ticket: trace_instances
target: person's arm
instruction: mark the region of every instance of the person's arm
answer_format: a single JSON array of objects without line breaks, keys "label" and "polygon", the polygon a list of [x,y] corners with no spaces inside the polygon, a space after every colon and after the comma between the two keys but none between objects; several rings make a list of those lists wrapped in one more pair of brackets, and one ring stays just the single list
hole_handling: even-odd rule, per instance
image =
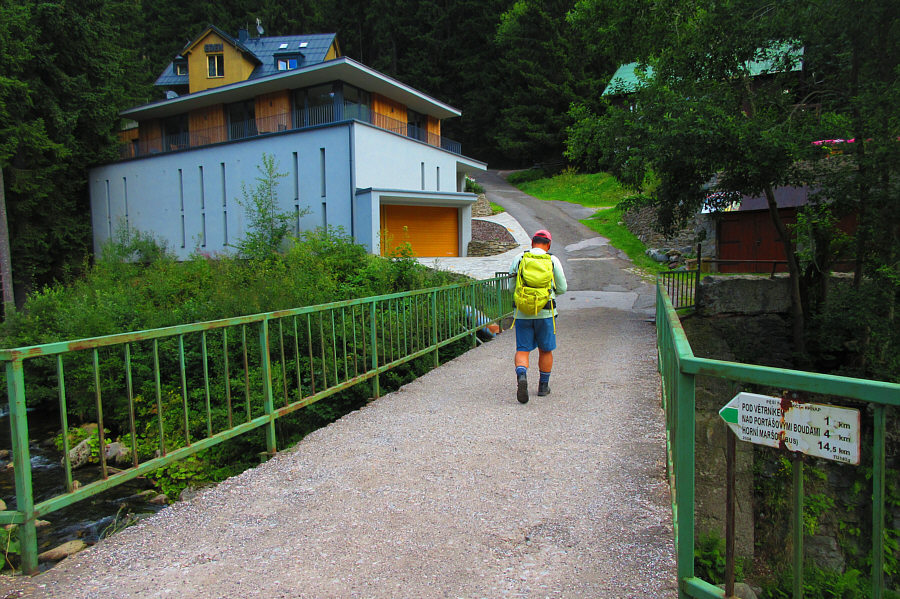
[{"label": "person's arm", "polygon": [[563,295],[567,290],[567,281],[559,259],[555,256],[552,257],[553,263],[553,272],[556,295]]},{"label": "person's arm", "polygon": [[522,255],[520,255],[514,259],[510,266],[509,271],[510,274],[517,274],[519,265],[522,257]]}]

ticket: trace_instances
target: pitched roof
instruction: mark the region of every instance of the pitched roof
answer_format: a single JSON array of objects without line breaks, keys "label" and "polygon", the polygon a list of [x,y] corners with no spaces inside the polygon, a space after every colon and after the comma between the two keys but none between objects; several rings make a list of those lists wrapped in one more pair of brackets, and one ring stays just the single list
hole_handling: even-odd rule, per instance
[{"label": "pitched roof", "polygon": [[[792,72],[802,70],[802,62],[805,49],[789,42],[779,42],[758,50],[755,59],[746,64],[751,77],[781,72]],[[602,96],[626,94],[635,92],[641,85],[642,79],[653,78],[653,68],[649,65],[644,66],[645,72],[639,66],[638,61],[622,65],[618,68],[602,93]]]},{"label": "pitched roof", "polygon": [[641,83],[638,73],[641,72],[641,77],[648,78],[653,78],[653,67],[648,65],[644,69],[640,69],[638,62],[633,62],[622,65],[618,68],[602,93],[603,96],[624,94],[636,92]]},{"label": "pitched roof", "polygon": [[[214,26],[210,25],[203,33],[188,44],[176,58],[180,58],[211,30],[258,62],[248,80],[256,79],[278,73],[275,57],[281,55],[299,56],[298,68],[309,66],[323,62],[336,37],[335,33],[285,36],[259,37],[251,37],[242,42]],[[173,61],[165,69],[155,82],[156,86],[167,87],[189,85],[189,75],[176,75]]]}]

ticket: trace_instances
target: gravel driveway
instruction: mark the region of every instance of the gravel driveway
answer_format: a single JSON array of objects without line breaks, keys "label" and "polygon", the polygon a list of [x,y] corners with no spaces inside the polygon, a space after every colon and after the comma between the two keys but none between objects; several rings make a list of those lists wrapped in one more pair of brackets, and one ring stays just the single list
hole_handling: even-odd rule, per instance
[{"label": "gravel driveway", "polygon": [[561,315],[551,395],[521,405],[514,400],[513,333],[509,332],[307,437],[294,448],[183,503],[179,503],[73,557],[34,579],[6,580],[7,587],[23,590],[10,596],[75,598],[248,597],[485,598],[507,597],[600,598],[676,598],[670,499],[665,477],[663,415],[659,405],[653,326],[636,313],[605,308],[568,309]]}]

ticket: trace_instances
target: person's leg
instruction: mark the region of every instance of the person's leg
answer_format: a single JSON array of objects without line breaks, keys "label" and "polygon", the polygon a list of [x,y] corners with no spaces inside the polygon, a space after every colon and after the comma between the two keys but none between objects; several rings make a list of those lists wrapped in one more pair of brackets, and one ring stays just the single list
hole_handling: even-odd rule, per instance
[{"label": "person's leg", "polygon": [[553,364],[553,356],[552,352],[556,346],[556,338],[553,326],[552,319],[546,319],[535,327],[536,334],[535,335],[538,343],[539,355],[538,363],[540,372],[538,392],[538,396],[545,396],[550,393],[549,382]]},{"label": "person's leg", "polygon": [[517,400],[523,404],[528,402],[527,379],[527,369],[529,365],[529,354],[537,345],[534,326],[534,320],[520,319],[515,324],[517,348],[514,360],[516,368],[517,388]]},{"label": "person's leg", "polygon": [[[549,373],[552,371],[553,361],[553,355],[552,351],[539,350],[539,359],[538,363],[540,371]],[[527,365],[527,358],[526,363]]]},{"label": "person's leg", "polygon": [[517,368],[521,366],[527,369],[529,366],[529,360],[530,352],[524,351],[517,351],[515,354],[515,365]]}]

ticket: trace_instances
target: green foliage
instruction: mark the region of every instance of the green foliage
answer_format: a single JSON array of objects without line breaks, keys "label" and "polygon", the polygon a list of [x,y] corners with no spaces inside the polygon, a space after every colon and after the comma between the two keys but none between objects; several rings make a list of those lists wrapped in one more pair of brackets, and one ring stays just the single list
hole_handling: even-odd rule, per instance
[{"label": "green foliage", "polygon": [[556,200],[572,202],[588,207],[605,208],[613,207],[617,205],[630,195],[616,180],[613,176],[606,173],[582,174],[576,172],[574,168],[570,167],[551,177],[520,181],[516,183],[517,187],[526,193],[544,200]]},{"label": "green foliage", "polygon": [[146,96],[141,80],[132,75],[143,72],[137,49],[121,42],[141,38],[132,35],[140,25],[134,18],[134,3],[117,0],[96,0],[82,3],[3,0],[0,4],[0,127],[0,165],[4,175],[15,283],[26,289],[63,278],[69,269],[78,269],[88,252],[91,235],[87,187],[87,168],[114,158],[118,147],[113,134],[119,123],[118,111]]},{"label": "green foliage", "polygon": [[[865,599],[870,596],[871,589],[868,582],[859,570],[852,569],[842,572],[826,569],[821,569],[808,563],[804,568],[803,583],[803,597],[810,599]],[[763,598],[768,599],[791,599],[793,595],[793,573],[787,570],[779,572],[774,581],[763,585]]]},{"label": "green foliage", "polygon": [[[704,534],[699,534],[695,542],[694,557],[695,576],[713,584],[723,584],[725,580],[726,554],[726,545],[725,540],[718,533],[711,532]],[[744,565],[742,560],[736,560],[735,567],[735,579],[741,581],[744,577]]]},{"label": "green foliage", "polygon": [[535,168],[511,172],[506,178],[507,182],[515,186],[525,183],[545,178],[550,174],[542,169]]},{"label": "green foliage", "polygon": [[[303,233],[284,254],[273,254],[259,261],[195,256],[183,263],[174,261],[146,235],[121,233],[87,274],[68,286],[56,285],[32,294],[24,309],[13,314],[0,328],[0,344],[9,347],[153,328],[437,286],[456,280],[456,275],[434,271],[419,264],[405,247],[387,259],[371,255],[339,229],[329,228]],[[236,423],[263,415],[263,379],[257,327],[248,327],[246,371],[240,329],[231,329],[227,342],[221,330],[206,332],[210,378],[205,379],[200,335],[159,339],[157,353],[150,342],[130,343],[133,402],[128,401],[125,363],[121,348],[99,350],[99,373],[106,438],[132,448],[130,410],[134,410],[137,457],[143,461],[228,428],[230,419]],[[265,442],[258,430],[216,446],[184,462],[161,468],[150,477],[169,497],[176,497],[186,485],[220,481],[253,463],[257,454],[265,449]],[[296,441],[309,432],[362,405],[373,394],[363,384],[278,421],[279,443]],[[287,322],[271,323],[272,348],[281,346],[322,347],[321,335],[334,337],[338,348],[369,333],[358,319],[332,324],[327,318],[309,323],[300,318],[298,332]],[[65,379],[69,422],[97,422],[92,352],[72,352],[65,356]],[[335,356],[316,351],[316,355],[302,352],[288,361],[286,373],[276,358],[270,367],[276,394],[288,383],[294,390],[297,375],[308,396],[314,371],[320,388],[324,381],[323,371],[338,367]],[[34,359],[28,372],[30,406],[57,408],[55,359]],[[68,432],[70,448],[88,438],[94,463],[99,462],[99,439],[95,426],[72,426]],[[409,365],[381,378],[384,389],[394,380],[406,382],[419,366]],[[158,356],[160,385],[158,400],[154,364]],[[207,413],[205,388],[214,399]],[[183,350],[185,369],[183,386],[180,355]],[[227,377],[222,360],[226,354],[230,365]],[[231,415],[223,398],[231,394]],[[61,434],[55,444],[62,450]]]},{"label": "green foliage", "polygon": [[[280,251],[285,240],[292,229],[294,216],[289,213],[279,211],[278,189],[278,180],[288,175],[278,171],[278,164],[273,156],[263,153],[262,164],[257,166],[261,175],[256,178],[257,186],[252,190],[242,183],[242,197],[236,201],[244,209],[246,220],[246,231],[244,236],[237,244],[237,249],[243,257],[258,260],[263,260]],[[300,216],[308,214],[309,209],[300,210]]]},{"label": "green foliage", "polygon": [[10,527],[0,527],[0,550],[4,555],[4,563],[2,569],[15,570],[17,565],[18,557],[20,553],[20,544],[17,524]]},{"label": "green foliage", "polygon": [[822,300],[817,314],[812,318],[809,335],[819,363],[822,367],[837,374],[896,382],[900,382],[900,330],[897,324],[897,289],[884,280],[864,280],[859,287],[854,287],[848,279],[843,282],[830,282],[827,296]]},{"label": "green foliage", "polygon": [[111,523],[105,528],[101,532],[99,536],[102,539],[107,538],[137,523],[139,518],[133,513],[129,512],[125,512],[127,506],[123,504],[117,512]]},{"label": "green foliage", "polygon": [[465,191],[471,193],[481,194],[485,193],[484,188],[473,179],[466,175],[465,178]]}]

